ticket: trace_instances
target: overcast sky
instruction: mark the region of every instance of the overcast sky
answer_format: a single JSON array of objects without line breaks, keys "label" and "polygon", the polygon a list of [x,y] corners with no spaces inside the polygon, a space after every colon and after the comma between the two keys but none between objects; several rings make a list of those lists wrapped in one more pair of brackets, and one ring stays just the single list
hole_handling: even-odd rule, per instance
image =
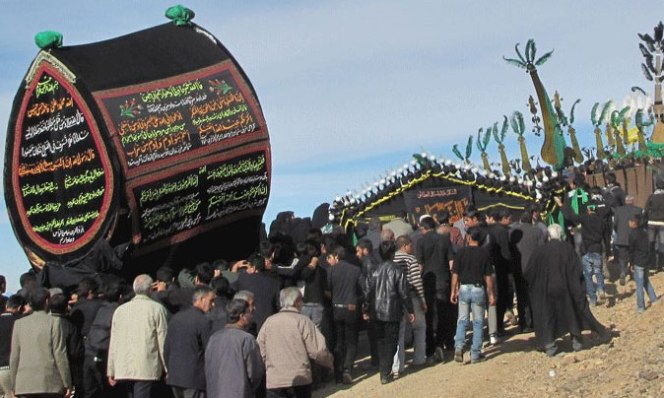
[{"label": "overcast sky", "polygon": [[[659,20],[652,11],[661,9],[661,1],[614,1],[592,2],[568,1],[407,1],[386,0],[344,1],[251,1],[239,2],[188,1],[185,5],[197,12],[194,21],[214,34],[239,61],[256,90],[270,131],[273,159],[272,190],[265,221],[269,224],[278,211],[293,210],[298,216],[309,217],[316,206],[350,190],[357,190],[411,159],[411,154],[423,151],[454,159],[451,146],[457,142],[463,149],[468,136],[518,110],[527,115],[527,98],[535,93],[527,73],[503,62],[502,56],[514,57],[514,44],[535,38],[539,56],[555,48],[553,57],[537,70],[551,97],[556,89],[561,92],[566,110],[580,97],[576,113],[578,135],[582,145],[594,143],[589,115],[592,104],[612,99],[621,102],[637,84],[651,94],[653,87],[641,76],[637,33],[650,32]],[[166,22],[163,13],[173,2],[116,0],[111,2],[71,1],[4,0],[5,17],[0,28],[0,126],[6,126],[13,99],[19,84],[38,50],[33,36],[42,29],[62,32],[65,46],[105,40]],[[10,290],[15,290],[18,276],[28,265],[14,237],[3,205],[0,214],[0,272],[8,276]],[[518,156],[516,135],[510,133],[506,141],[511,157]],[[540,139],[528,135],[531,154],[539,153]],[[488,148],[492,161],[498,161],[495,142]],[[1,128],[3,152],[6,130]],[[475,148],[473,159],[481,161]]]}]

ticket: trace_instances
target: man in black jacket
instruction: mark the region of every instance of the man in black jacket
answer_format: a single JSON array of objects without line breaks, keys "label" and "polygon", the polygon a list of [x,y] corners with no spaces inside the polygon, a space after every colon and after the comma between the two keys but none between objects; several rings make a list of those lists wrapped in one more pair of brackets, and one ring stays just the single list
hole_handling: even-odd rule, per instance
[{"label": "man in black jacket", "polygon": [[352,368],[357,349],[359,314],[358,307],[361,289],[361,271],[359,267],[345,261],[346,253],[344,247],[338,246],[326,256],[328,263],[331,267],[329,278],[329,286],[332,297],[333,316],[336,333],[336,342],[334,352],[335,377],[337,381],[341,381],[345,384],[352,384]]},{"label": "man in black jacket", "polygon": [[408,319],[411,324],[415,321],[414,309],[408,294],[407,282],[402,267],[392,260],[396,251],[396,247],[394,241],[385,241],[380,244],[379,252],[383,262],[375,272],[366,280],[364,289],[367,302],[364,312],[365,319],[369,319],[374,323],[377,335],[379,356],[379,372],[382,385],[388,383],[392,380],[391,370],[394,356],[397,350],[397,346],[400,321],[403,317],[403,308],[408,314]]},{"label": "man in black jacket", "polygon": [[254,324],[248,328],[248,332],[252,334],[257,335],[265,320],[268,317],[278,312],[279,297],[279,293],[281,289],[281,283],[279,278],[272,275],[268,267],[272,266],[270,262],[260,255],[253,255],[248,258],[250,266],[246,272],[241,272],[236,282],[232,285],[235,291],[248,290],[254,294],[255,303]]},{"label": "man in black jacket", "polygon": [[[365,280],[377,269],[381,261],[374,250],[379,247],[374,247],[372,241],[367,238],[362,238],[358,243],[356,247],[356,254],[362,264],[362,278]],[[366,326],[367,334],[369,342],[371,355],[370,366],[374,368],[378,366],[378,351],[376,341],[376,335],[373,323],[369,322]]]},{"label": "man in black jacket", "polygon": [[11,347],[11,338],[14,324],[16,320],[20,319],[23,308],[25,304],[25,300],[22,296],[14,295],[7,300],[4,312],[0,316],[0,336],[4,336],[0,341],[0,395],[9,398],[13,397],[13,387],[11,381],[11,373],[9,367]]},{"label": "man in black jacket", "polygon": [[106,368],[108,357],[108,350],[110,339],[110,332],[113,315],[118,306],[122,296],[126,294],[127,286],[125,281],[118,277],[112,277],[104,282],[102,289],[104,300],[95,317],[90,327],[87,338],[84,342],[85,353],[83,366],[84,398],[109,398],[122,396],[119,388],[111,388],[106,381]]},{"label": "man in black jacket", "polygon": [[206,314],[212,308],[215,297],[214,291],[207,286],[197,285],[194,291],[192,299],[192,306],[175,314],[169,323],[167,335],[164,346],[164,355],[169,372],[167,382],[172,387],[174,398],[195,398],[204,397],[206,387],[204,354],[207,343],[212,332],[211,323]]},{"label": "man in black jacket", "polygon": [[497,332],[499,336],[505,334],[504,321],[504,316],[508,309],[511,311],[513,303],[513,292],[510,288],[509,279],[511,272],[511,265],[512,257],[509,242],[509,229],[502,221],[503,215],[499,210],[495,210],[487,215],[487,219],[489,240],[489,251],[492,265],[494,266],[496,277],[496,287],[497,293],[496,308]]},{"label": "man in black jacket", "polygon": [[[605,295],[604,278],[602,270],[602,244],[606,225],[603,219],[596,211],[596,204],[592,201],[587,202],[586,214],[580,212],[577,216],[569,204],[563,205],[561,197],[554,197],[555,201],[562,209],[565,218],[575,225],[580,224],[582,232],[582,259],[583,273],[589,302],[594,305],[598,305],[599,300],[605,300]],[[594,274],[596,281],[596,286],[592,278]]]},{"label": "man in black jacket", "polygon": [[[428,358],[434,355],[438,361],[443,361],[443,349],[454,350],[454,339],[456,322],[458,314],[457,306],[449,301],[451,291],[450,286],[451,275],[450,270],[452,262],[452,248],[449,235],[441,235],[436,233],[436,225],[432,218],[424,218],[420,224],[422,235],[418,241],[416,250],[418,262],[424,266],[422,276],[424,288],[425,300],[427,304],[426,319],[426,354]],[[433,323],[437,316],[437,324],[435,329]]]}]

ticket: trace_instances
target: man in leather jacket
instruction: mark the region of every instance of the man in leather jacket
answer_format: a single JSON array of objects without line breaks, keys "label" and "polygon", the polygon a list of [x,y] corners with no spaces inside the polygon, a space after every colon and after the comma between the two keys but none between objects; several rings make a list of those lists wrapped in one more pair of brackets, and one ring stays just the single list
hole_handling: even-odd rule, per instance
[{"label": "man in leather jacket", "polygon": [[[364,238],[359,240],[358,244],[356,246],[356,254],[362,263],[362,280],[364,281],[374,273],[378,268],[380,261],[377,251],[374,253],[374,246],[371,240]],[[366,327],[370,348],[371,359],[369,367],[376,368],[378,367],[378,350],[375,330],[373,322],[367,322]]]},{"label": "man in leather jacket", "polygon": [[383,263],[365,280],[365,295],[367,299],[364,314],[365,319],[370,319],[374,324],[377,336],[379,359],[379,372],[382,384],[389,383],[392,379],[391,371],[393,359],[397,349],[399,324],[405,308],[411,323],[415,320],[414,310],[408,292],[406,277],[402,268],[392,260],[396,250],[395,243],[391,241],[383,241],[378,249]]}]

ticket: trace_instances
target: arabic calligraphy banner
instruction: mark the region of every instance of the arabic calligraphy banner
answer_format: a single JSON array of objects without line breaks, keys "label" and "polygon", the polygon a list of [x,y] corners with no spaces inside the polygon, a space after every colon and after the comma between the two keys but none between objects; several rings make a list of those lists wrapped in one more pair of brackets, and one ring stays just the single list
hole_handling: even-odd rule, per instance
[{"label": "arabic calligraphy banner", "polygon": [[12,226],[21,246],[43,260],[63,264],[74,264],[89,256],[96,243],[106,239],[112,247],[125,247],[131,242],[131,257],[122,260],[139,266],[162,264],[165,258],[180,267],[221,258],[236,259],[245,258],[257,248],[262,215],[267,205],[271,181],[271,156],[268,129],[255,91],[244,71],[222,44],[211,34],[194,23],[183,27],[168,23],[102,42],[41,50],[28,70],[15,98],[7,135],[4,177],[5,197]]},{"label": "arabic calligraphy banner", "polygon": [[403,193],[406,210],[412,222],[417,222],[422,215],[428,214],[438,221],[441,219],[441,214],[445,211],[449,213],[450,221],[454,222],[463,216],[463,211],[471,204],[472,194],[471,186],[449,186],[438,188],[422,188],[409,190]]}]

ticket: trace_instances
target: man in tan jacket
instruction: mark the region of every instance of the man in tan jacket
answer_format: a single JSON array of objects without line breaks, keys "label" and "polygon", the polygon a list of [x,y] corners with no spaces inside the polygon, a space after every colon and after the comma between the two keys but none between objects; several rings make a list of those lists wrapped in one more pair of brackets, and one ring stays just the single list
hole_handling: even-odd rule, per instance
[{"label": "man in tan jacket", "polygon": [[34,313],[16,321],[13,328],[10,361],[10,369],[14,395],[19,396],[28,395],[62,397],[70,397],[72,390],[72,383],[66,349],[66,340],[60,323],[61,319],[49,315],[46,311],[48,303],[49,293],[47,289],[34,287],[28,292],[28,301]]},{"label": "man in tan jacket", "polygon": [[300,398],[311,396],[311,387],[312,379],[310,361],[314,361],[320,365],[329,369],[333,369],[333,357],[327,349],[324,337],[312,321],[307,317],[299,313],[303,305],[302,295],[297,287],[291,287],[280,290],[280,312],[267,318],[260,331],[257,338],[260,350],[266,369],[267,397],[279,397],[296,396]]},{"label": "man in tan jacket", "polygon": [[133,284],[133,288],[136,295],[132,300],[118,307],[113,316],[108,356],[107,376],[110,385],[115,386],[118,381],[125,382],[133,393],[133,398],[149,398],[154,384],[161,379],[163,373],[167,371],[164,356],[164,346],[167,330],[167,309],[148,296],[153,282],[149,275],[143,274],[136,277]]}]

